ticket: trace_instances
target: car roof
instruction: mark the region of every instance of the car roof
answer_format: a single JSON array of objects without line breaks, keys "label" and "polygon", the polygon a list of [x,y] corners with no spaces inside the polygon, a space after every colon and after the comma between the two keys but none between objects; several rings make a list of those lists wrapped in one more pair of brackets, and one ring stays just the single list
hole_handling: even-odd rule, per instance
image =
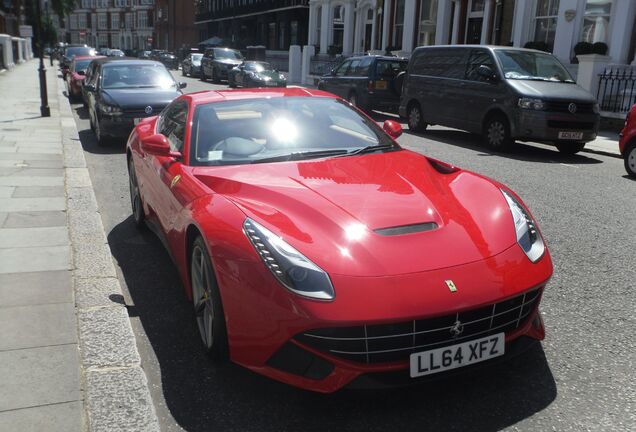
[{"label": "car roof", "polygon": [[73,59],[74,61],[81,60],[93,59],[94,60],[98,59],[105,58],[104,56],[77,56],[73,57]]},{"label": "car roof", "polygon": [[109,63],[117,62],[118,64],[122,63],[130,65],[137,65],[150,64],[160,66],[164,66],[161,62],[153,60],[141,59],[136,58],[132,57],[102,57],[97,60],[95,60],[99,65],[105,65]]},{"label": "car roof", "polygon": [[389,56],[377,55],[364,55],[360,56],[354,56],[346,58],[345,60],[359,59],[370,58],[381,60],[398,61],[403,61],[408,62],[408,59],[404,57]]},{"label": "car roof", "polygon": [[266,88],[238,89],[228,90],[208,90],[186,94],[181,97],[185,99],[190,99],[192,103],[196,105],[233,100],[239,100],[278,97],[324,97],[336,99],[338,97],[325,91],[296,87],[274,89]]},{"label": "car roof", "polygon": [[525,52],[536,52],[548,54],[552,55],[551,53],[539,50],[517,47],[508,46],[492,45],[467,44],[465,45],[438,45],[422,46],[418,47],[414,50],[432,49],[441,48],[479,48],[483,48],[487,49],[491,51],[506,50]]}]

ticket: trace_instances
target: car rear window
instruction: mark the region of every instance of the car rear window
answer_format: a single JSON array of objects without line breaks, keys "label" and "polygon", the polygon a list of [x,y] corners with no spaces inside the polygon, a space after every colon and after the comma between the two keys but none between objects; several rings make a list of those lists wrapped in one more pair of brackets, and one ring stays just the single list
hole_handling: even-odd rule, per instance
[{"label": "car rear window", "polygon": [[399,73],[406,70],[407,65],[407,61],[389,60],[378,60],[376,64],[375,72],[377,77],[387,80],[395,78]]}]

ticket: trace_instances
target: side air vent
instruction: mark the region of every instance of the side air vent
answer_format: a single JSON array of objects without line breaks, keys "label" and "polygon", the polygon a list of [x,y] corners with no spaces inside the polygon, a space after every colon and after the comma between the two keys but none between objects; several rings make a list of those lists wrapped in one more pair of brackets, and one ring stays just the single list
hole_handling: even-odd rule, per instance
[{"label": "side air vent", "polygon": [[424,223],[415,224],[392,227],[384,228],[373,230],[378,234],[386,236],[391,236],[398,235],[409,234],[427,231],[437,229],[438,225],[434,222],[428,222]]}]

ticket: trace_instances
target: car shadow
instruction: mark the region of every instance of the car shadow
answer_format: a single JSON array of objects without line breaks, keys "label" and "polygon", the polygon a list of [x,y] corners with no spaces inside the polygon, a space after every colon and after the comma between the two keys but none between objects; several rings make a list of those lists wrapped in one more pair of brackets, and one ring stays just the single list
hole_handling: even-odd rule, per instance
[{"label": "car shadow", "polygon": [[546,408],[556,399],[557,391],[556,384],[542,348],[539,344],[524,354],[509,361],[423,385],[387,390],[344,390],[328,395],[316,394],[276,382],[231,363],[216,364],[203,353],[191,304],[186,298],[177,271],[159,239],[147,229],[138,231],[130,217],[110,230],[108,241],[113,255],[120,267],[131,298],[127,299],[130,315],[138,316],[159,364],[161,387],[153,388],[155,405],[162,399],[176,422],[187,431],[241,430],[280,431],[286,430],[321,431],[357,430],[372,431],[400,430],[465,431],[493,431],[508,427]]},{"label": "car shadow", "polygon": [[413,132],[407,129],[403,132],[406,134],[476,151],[479,156],[494,156],[523,161],[546,163],[552,164],[556,163],[579,164],[581,165],[604,163],[600,160],[581,153],[570,155],[562,153],[554,147],[550,147],[517,141],[514,146],[505,152],[496,152],[489,149],[482,143],[482,139],[480,135],[453,129],[441,129],[431,128],[422,133]]},{"label": "car shadow", "polygon": [[85,129],[78,132],[78,133],[83,149],[87,152],[95,154],[117,154],[125,152],[126,140],[114,140],[110,141],[105,145],[99,146],[92,130],[89,129]]},{"label": "car shadow", "polygon": [[81,103],[79,104],[72,104],[70,108],[74,109],[80,119],[84,120],[88,120],[89,119],[89,115],[87,107],[86,107]]}]

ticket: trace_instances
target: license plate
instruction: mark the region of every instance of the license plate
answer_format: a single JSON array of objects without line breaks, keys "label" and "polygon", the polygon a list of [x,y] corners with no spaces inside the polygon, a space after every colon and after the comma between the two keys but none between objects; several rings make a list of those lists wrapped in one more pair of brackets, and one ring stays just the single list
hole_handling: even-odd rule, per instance
[{"label": "license plate", "polygon": [[142,122],[143,118],[134,118],[134,125],[137,125],[141,120]]},{"label": "license plate", "polygon": [[379,90],[386,90],[387,88],[387,82],[385,81],[376,81],[375,84],[375,88]]},{"label": "license plate", "polygon": [[277,83],[273,81],[267,81],[266,84],[268,86],[277,86]]},{"label": "license plate", "polygon": [[446,347],[431,350],[419,353],[411,354],[410,359],[410,376],[413,378],[428,375],[466,366],[504,355],[505,349],[505,333],[500,333],[493,335]]},{"label": "license plate", "polygon": [[579,140],[583,139],[583,132],[560,131],[558,134],[558,138],[560,139]]}]

